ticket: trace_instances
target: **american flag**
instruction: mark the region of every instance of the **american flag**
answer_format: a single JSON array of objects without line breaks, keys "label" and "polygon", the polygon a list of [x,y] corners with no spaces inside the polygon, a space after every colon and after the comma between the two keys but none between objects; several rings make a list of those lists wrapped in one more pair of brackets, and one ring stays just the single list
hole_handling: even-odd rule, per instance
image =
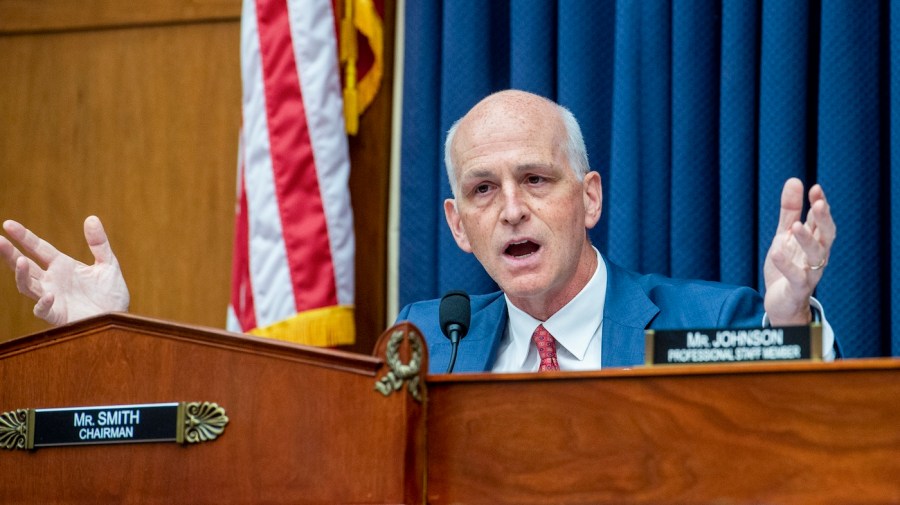
[{"label": "american flag", "polygon": [[232,289],[228,328],[305,344],[330,346],[354,342],[353,308],[354,284],[354,234],[348,186],[349,160],[344,118],[335,15],[331,0],[244,0],[242,17],[241,56],[243,88],[243,125],[239,153],[237,209]]}]

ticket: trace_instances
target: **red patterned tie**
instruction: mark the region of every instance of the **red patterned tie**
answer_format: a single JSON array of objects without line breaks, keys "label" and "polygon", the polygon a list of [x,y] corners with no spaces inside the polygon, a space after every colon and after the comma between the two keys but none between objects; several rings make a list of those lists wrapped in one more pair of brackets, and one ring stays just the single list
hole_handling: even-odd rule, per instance
[{"label": "red patterned tie", "polygon": [[541,360],[539,372],[550,371],[556,371],[560,370],[557,359],[556,348],[556,342],[553,336],[540,324],[533,333],[532,338],[537,347]]}]

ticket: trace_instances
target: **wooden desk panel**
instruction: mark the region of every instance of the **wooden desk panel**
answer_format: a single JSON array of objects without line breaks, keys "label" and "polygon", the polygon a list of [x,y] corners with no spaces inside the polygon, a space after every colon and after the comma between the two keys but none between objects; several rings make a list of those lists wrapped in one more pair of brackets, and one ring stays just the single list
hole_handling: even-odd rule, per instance
[{"label": "wooden desk panel", "polygon": [[900,502],[900,360],[870,360],[823,364],[750,365],[614,370],[591,373],[561,373],[545,378],[533,374],[449,376],[429,376],[427,494],[429,503],[585,503],[714,503],[879,504]]}]

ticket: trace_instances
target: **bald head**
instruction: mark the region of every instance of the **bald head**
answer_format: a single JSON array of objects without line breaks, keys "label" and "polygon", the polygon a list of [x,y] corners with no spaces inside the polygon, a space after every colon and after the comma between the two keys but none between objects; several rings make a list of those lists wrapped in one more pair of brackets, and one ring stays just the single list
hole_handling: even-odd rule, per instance
[{"label": "bald head", "polygon": [[491,136],[502,128],[506,134],[510,129],[527,133],[528,131],[554,129],[556,134],[552,136],[559,145],[554,147],[565,150],[569,166],[581,180],[588,171],[589,167],[585,145],[580,128],[575,118],[569,110],[541,96],[518,90],[505,90],[488,96],[477,104],[449,129],[445,145],[445,162],[448,178],[455,197],[458,193],[459,185],[457,177],[457,160],[459,152],[475,144],[491,143]]}]

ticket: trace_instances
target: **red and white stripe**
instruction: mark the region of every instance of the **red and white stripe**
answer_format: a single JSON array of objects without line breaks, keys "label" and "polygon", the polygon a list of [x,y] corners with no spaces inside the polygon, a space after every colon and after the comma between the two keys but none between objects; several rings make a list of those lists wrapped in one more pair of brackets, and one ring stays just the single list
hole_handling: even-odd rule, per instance
[{"label": "red and white stripe", "polygon": [[[234,281],[228,328],[239,332],[269,325],[308,310],[338,305],[353,306],[354,233],[348,187],[349,157],[344,125],[335,20],[331,0],[245,0],[243,5],[241,47],[243,91],[243,128],[238,190],[238,215],[236,226]],[[243,255],[246,268],[240,265]]]}]

